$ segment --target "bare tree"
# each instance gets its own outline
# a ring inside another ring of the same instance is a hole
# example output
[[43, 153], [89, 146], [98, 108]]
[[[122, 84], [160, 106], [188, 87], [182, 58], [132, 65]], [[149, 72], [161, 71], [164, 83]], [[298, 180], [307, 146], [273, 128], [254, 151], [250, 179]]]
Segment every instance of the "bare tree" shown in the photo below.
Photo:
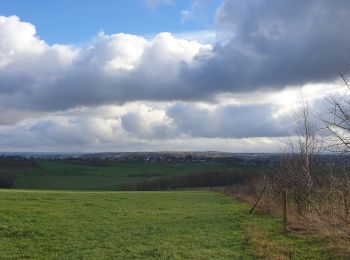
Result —
[[349, 93], [350, 89], [350, 79], [348, 75], [344, 73], [341, 73], [340, 76], [347, 90], [341, 94], [334, 94], [329, 97], [325, 98], [326, 113], [321, 118], [323, 122], [325, 127], [328, 131], [329, 135], [328, 142], [328, 147], [333, 151], [350, 152], [350, 97]]
[[340, 204], [338, 215], [343, 220], [348, 223], [349, 222], [350, 212], [350, 178], [348, 173], [349, 171], [348, 166], [342, 165], [341, 165], [337, 170], [336, 174], [332, 173], [330, 176], [330, 187], [333, 192], [336, 196], [334, 202], [339, 205]]
[[[341, 73], [340, 76], [345, 87], [345, 91], [339, 94], [335, 94], [325, 98], [326, 102], [326, 114], [322, 116], [322, 120], [326, 129], [328, 130], [328, 147], [332, 151], [346, 154], [350, 152], [350, 80], [349, 73]], [[331, 174], [331, 184], [333, 189], [340, 195], [340, 199], [344, 213], [343, 218], [345, 221], [349, 221], [350, 209], [350, 184], [349, 165], [344, 161], [334, 165], [334, 168]]]
[[295, 117], [296, 125], [296, 129], [295, 136], [290, 140], [279, 170], [279, 177], [277, 182], [281, 191], [285, 193], [288, 191], [289, 196], [293, 198], [297, 207], [299, 215], [302, 215], [306, 206], [310, 211], [313, 207], [320, 216], [320, 212], [316, 204], [313, 199], [315, 176], [317, 175], [319, 162], [319, 154], [321, 150], [322, 143], [318, 135], [318, 130], [314, 118], [310, 112], [309, 106], [307, 102], [303, 102], [301, 109], [297, 112]]

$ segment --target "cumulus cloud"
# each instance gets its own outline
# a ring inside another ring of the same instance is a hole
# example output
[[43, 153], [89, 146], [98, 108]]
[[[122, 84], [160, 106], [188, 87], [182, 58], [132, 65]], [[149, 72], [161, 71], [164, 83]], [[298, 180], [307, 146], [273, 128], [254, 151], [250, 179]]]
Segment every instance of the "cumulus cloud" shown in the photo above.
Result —
[[291, 124], [284, 118], [278, 118], [273, 116], [273, 111], [277, 110], [270, 105], [235, 105], [219, 106], [212, 108], [205, 108], [189, 104], [180, 103], [168, 109], [167, 114], [173, 121], [180, 132], [184, 132], [193, 137], [220, 138], [237, 138], [260, 137], [274, 137], [287, 136], [292, 133]]
[[133, 112], [128, 112], [121, 117], [121, 122], [122, 128], [132, 136], [141, 139], [159, 139], [172, 138], [178, 135], [175, 128], [170, 119], [166, 116], [165, 111], [161, 110], [157, 110], [147, 107], [145, 109]]
[[19, 147], [24, 148], [28, 147], [41, 149], [44, 147], [68, 147], [68, 149], [74, 147], [81, 147], [107, 146], [111, 143], [116, 144], [116, 140], [125, 139], [126, 135], [123, 133], [118, 119], [110, 118], [106, 119], [97, 117], [85, 116], [78, 116], [74, 117], [70, 116], [48, 116], [43, 116], [39, 119], [27, 119], [13, 126], [0, 126], [0, 141], [2, 147]]
[[[160, 108], [156, 108], [149, 105], [137, 105], [124, 107], [109, 107], [94, 109], [82, 109], [60, 113], [42, 115], [38, 118], [25, 119], [15, 125], [6, 125], [0, 126], [0, 143], [3, 151], [8, 150], [16, 150], [23, 151], [33, 149], [44, 151], [104, 151], [109, 150], [113, 151], [152, 150], [221, 150], [238, 149], [237, 145], [245, 144], [245, 151], [253, 151], [251, 149], [263, 149], [263, 145], [270, 145], [264, 149], [273, 149], [279, 142], [279, 138], [288, 132], [288, 123], [281, 127], [280, 118], [273, 118], [268, 112], [270, 108], [262, 106], [258, 108], [263, 111], [258, 117], [254, 112], [255, 107], [243, 107], [238, 109], [233, 106], [219, 106], [207, 108], [200, 104], [184, 103], [176, 103]], [[244, 118], [254, 117], [255, 121], [244, 119]], [[274, 129], [267, 129], [268, 123]]]
[[[259, 104], [248, 99], [245, 103], [238, 103], [234, 100], [229, 98], [222, 98], [218, 104], [213, 104], [202, 102], [133, 102], [119, 106], [82, 107], [53, 113], [46, 113], [32, 114], [23, 117], [14, 125], [4, 123], [0, 128], [0, 143], [2, 151], [24, 151], [28, 150], [49, 151], [139, 151], [180, 150], [212, 150], [257, 152], [258, 151], [269, 152], [278, 151], [287, 140], [288, 136], [292, 135], [295, 129], [294, 114], [300, 104], [300, 98], [297, 90], [291, 89], [262, 98]], [[303, 88], [303, 93], [307, 95], [313, 112], [323, 110], [322, 100], [323, 96], [319, 96], [318, 91], [328, 95], [333, 93], [328, 85], [323, 86], [308, 86]], [[308, 93], [315, 88], [319, 90], [314, 93]], [[292, 98], [291, 103], [285, 101]], [[280, 102], [272, 102], [276, 99]], [[13, 115], [17, 115], [15, 110]]]
[[170, 101], [175, 100], [213, 100], [217, 94], [249, 92], [267, 88], [272, 89], [280, 89], [292, 85], [303, 85], [311, 82], [322, 82], [334, 80], [339, 70], [349, 63], [347, 52], [350, 45], [350, 36], [345, 33], [350, 6], [347, 0], [334, 3], [324, 0], [298, 1], [250, 1], [226, 0], [217, 11], [217, 31], [226, 35], [226, 42], [216, 42], [213, 46], [177, 38], [169, 33], [160, 33], [150, 40], [136, 35], [119, 34], [109, 35], [101, 34], [94, 39], [88, 47], [77, 47], [65, 45], [49, 45], [37, 36], [34, 25], [21, 21], [16, 16], [0, 18], [0, 103], [2, 107], [45, 111], [62, 110], [75, 107], [122, 103], [138, 100]]
[[200, 82], [201, 89], [220, 89], [229, 91], [246, 92], [253, 91], [260, 88], [275, 88], [279, 89], [289, 85], [302, 85], [308, 83], [330, 81], [337, 77], [339, 72], [350, 64], [349, 56], [350, 36], [346, 34], [348, 19], [350, 12], [350, 5], [349, 1], [340, 0], [335, 2], [326, 0], [316, 0], [304, 1], [300, 0], [286, 1], [274, 0], [266, 2], [261, 0], [255, 1], [226, 0], [217, 11], [217, 28], [226, 37], [226, 42], [215, 47], [213, 56], [199, 63], [197, 69], [189, 68], [186, 75], [192, 79], [191, 83]]
[[212, 105], [197, 103], [189, 103], [177, 102], [160, 109], [156, 109], [150, 106], [142, 106], [135, 110], [127, 112], [120, 117], [123, 130], [127, 132], [131, 137], [147, 140], [162, 139], [167, 139], [183, 137], [198, 138], [237, 138], [264, 137], [278, 137], [287, 136], [293, 134], [294, 126], [291, 119], [293, 111], [285, 111], [279, 106], [274, 106], [270, 104], [262, 104], [258, 105], [254, 104], [238, 105]]
[[77, 145], [86, 144], [97, 144], [112, 141], [116, 134], [118, 123], [112, 120], [105, 120], [97, 118], [83, 117], [77, 118], [63, 118], [47, 120], [38, 120], [29, 130], [37, 135], [42, 142], [54, 145], [59, 144], [73, 144]]
[[[210, 52], [210, 45], [203, 45], [193, 41], [178, 39], [169, 33], [160, 33], [150, 40], [138, 36], [122, 34], [108, 35], [100, 34], [86, 49], [60, 45], [48, 45], [37, 37], [34, 25], [20, 21], [18, 17], [1, 17], [0, 24], [0, 54], [3, 61], [0, 70], [0, 103], [2, 107], [47, 111], [60, 110], [82, 106], [94, 106], [103, 104], [147, 99], [152, 100], [170, 99], [185, 89], [179, 83], [179, 73], [181, 66], [192, 62], [196, 55]], [[21, 43], [17, 47], [17, 41]]]
[[178, 33], [174, 34], [175, 37], [178, 38], [191, 41], [195, 41], [202, 44], [209, 44], [214, 45], [217, 40], [216, 33], [214, 30], [196, 30], [198, 31], [193, 31]]
[[[15, 16], [5, 17], [0, 15], [0, 68], [2, 75], [12, 73], [18, 76], [25, 76], [39, 79], [45, 77], [45, 81], [58, 74], [62, 69], [66, 69], [71, 64], [73, 60], [78, 54], [78, 50], [68, 45], [61, 45], [55, 44], [51, 46], [47, 45], [46, 42], [40, 39], [36, 35], [36, 30], [33, 24], [21, 21]], [[19, 84], [13, 86], [18, 87]]]

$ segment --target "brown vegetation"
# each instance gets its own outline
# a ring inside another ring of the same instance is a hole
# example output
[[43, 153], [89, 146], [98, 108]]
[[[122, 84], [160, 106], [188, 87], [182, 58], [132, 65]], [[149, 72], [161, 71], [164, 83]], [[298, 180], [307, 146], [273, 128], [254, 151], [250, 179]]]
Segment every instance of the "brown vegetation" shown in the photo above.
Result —
[[[305, 103], [296, 118], [297, 126], [295, 136], [291, 140], [278, 167], [272, 175], [258, 176], [243, 184], [236, 184], [226, 188], [221, 191], [253, 206], [251, 212], [256, 208], [261, 211], [276, 215], [283, 216], [284, 222], [284, 231], [293, 232], [316, 233], [326, 241], [327, 246], [339, 256], [344, 257], [350, 255], [350, 179], [349, 175], [350, 169], [346, 162], [339, 160], [332, 163], [320, 161], [320, 152], [324, 149], [332, 148], [336, 151], [350, 151], [349, 139], [350, 125], [350, 100], [346, 96], [341, 99], [333, 98], [327, 101], [332, 105], [330, 120], [322, 120], [329, 134], [326, 146], [321, 138], [326, 136], [319, 133], [311, 115], [307, 104]], [[346, 86], [350, 89], [348, 81], [342, 76]]]

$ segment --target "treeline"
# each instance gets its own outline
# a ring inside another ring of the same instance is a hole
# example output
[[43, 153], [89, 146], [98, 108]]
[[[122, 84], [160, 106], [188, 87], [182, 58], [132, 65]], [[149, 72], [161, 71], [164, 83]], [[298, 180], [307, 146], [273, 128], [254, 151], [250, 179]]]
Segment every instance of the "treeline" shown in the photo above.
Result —
[[235, 184], [244, 184], [249, 180], [260, 175], [262, 173], [259, 171], [251, 171], [247, 170], [241, 171], [240, 170], [227, 172], [223, 171], [209, 172], [204, 172], [194, 173], [186, 175], [180, 176], [164, 177], [153, 179], [151, 179], [140, 182], [129, 184], [123, 187], [126, 190], [138, 190], [142, 191], [155, 190], [182, 189], [181, 188], [209, 187], [225, 186], [229, 186]]
[[13, 179], [14, 179], [12, 175], [8, 174], [1, 174], [0, 172], [0, 188], [11, 188], [13, 185]]
[[22, 169], [37, 168], [40, 166], [39, 165], [36, 160], [24, 158], [19, 156], [11, 156], [7, 157], [3, 156], [0, 156], [0, 188], [10, 188], [13, 186], [14, 182], [15, 174], [17, 170]]
[[0, 167], [3, 168], [38, 168], [39, 166], [39, 165], [36, 160], [23, 158], [23, 157], [14, 156], [12, 157], [6, 157], [0, 156]]
[[128, 174], [128, 177], [143, 177], [147, 178], [154, 177], [160, 177], [165, 176], [168, 174], [164, 172], [142, 172], [140, 173], [134, 173]]

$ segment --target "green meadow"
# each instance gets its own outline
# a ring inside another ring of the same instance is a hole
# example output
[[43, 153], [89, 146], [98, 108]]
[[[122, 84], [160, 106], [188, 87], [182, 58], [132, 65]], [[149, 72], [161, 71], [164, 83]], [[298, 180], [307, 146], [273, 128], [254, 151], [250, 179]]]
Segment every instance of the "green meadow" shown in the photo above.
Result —
[[189, 174], [194, 173], [218, 171], [228, 171], [256, 169], [255, 165], [240, 163], [234, 163], [230, 164], [217, 162], [186, 162], [176, 163], [154, 162], [145, 162], [141, 161], [131, 162], [126, 162], [108, 161], [95, 163], [84, 161], [52, 161], [38, 160], [35, 165], [17, 165], [10, 167], [2, 168], [5, 173], [15, 176], [14, 181], [13, 188], [26, 189], [44, 189], [67, 190], [120, 190], [126, 184], [143, 181], [148, 179]]
[[329, 259], [327, 253], [318, 237], [298, 235], [281, 235], [281, 220], [268, 215], [248, 215], [249, 205], [236, 202], [230, 198], [216, 193], [204, 191], [144, 192], [88, 192], [54, 191], [0, 190], [0, 259], [256, 259], [260, 258], [275, 259]]
[[320, 237], [308, 234], [281, 234], [281, 219], [272, 216], [260, 214], [248, 214], [250, 206], [233, 200], [229, 197], [204, 190], [137, 192], [119, 191], [125, 184], [166, 177], [172, 177], [195, 173], [216, 172], [240, 172], [248, 173], [258, 170], [258, 165], [245, 163], [203, 162], [134, 162], [63, 160], [38, 160], [2, 164], [2, 173], [14, 176], [12, 189], [0, 189], [0, 259], [292, 259], [331, 259], [332, 255]]

